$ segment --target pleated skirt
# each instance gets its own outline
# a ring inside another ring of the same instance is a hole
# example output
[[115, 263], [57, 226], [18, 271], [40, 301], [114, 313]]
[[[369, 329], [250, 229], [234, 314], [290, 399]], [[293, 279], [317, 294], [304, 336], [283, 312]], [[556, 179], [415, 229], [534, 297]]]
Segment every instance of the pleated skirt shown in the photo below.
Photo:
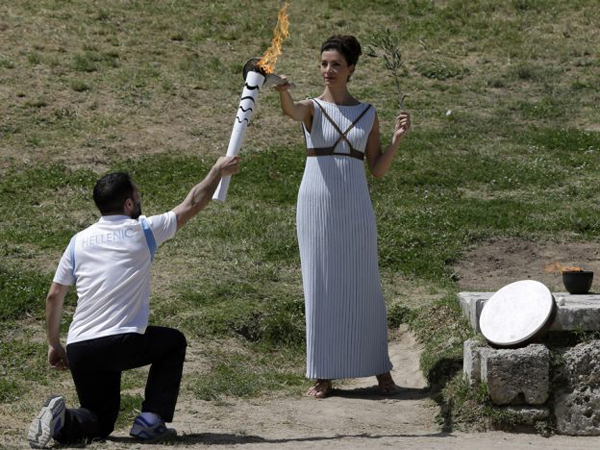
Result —
[[315, 379], [331, 379], [365, 377], [388, 372], [392, 367], [388, 354], [386, 310], [381, 287], [378, 265], [376, 225], [368, 190], [363, 162], [348, 156], [334, 156], [308, 157], [299, 192], [297, 207], [297, 232], [300, 250], [306, 318], [307, 358], [307, 377]]

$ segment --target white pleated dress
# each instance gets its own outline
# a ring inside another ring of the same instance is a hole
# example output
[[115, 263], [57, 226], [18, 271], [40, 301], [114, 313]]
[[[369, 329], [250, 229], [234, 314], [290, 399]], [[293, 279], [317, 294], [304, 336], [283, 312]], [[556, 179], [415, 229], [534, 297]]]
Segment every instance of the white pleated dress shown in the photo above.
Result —
[[[367, 140], [373, 125], [375, 109], [364, 103], [354, 106], [341, 106], [313, 99], [315, 111], [310, 132], [304, 127], [308, 155], [304, 173], [299, 191], [297, 207], [297, 230], [300, 252], [306, 315], [307, 357], [307, 377], [315, 379], [331, 379], [365, 377], [389, 372], [392, 367], [388, 354], [386, 310], [381, 287], [378, 265], [376, 225], [368, 190], [363, 160], [349, 155], [359, 152], [364, 156]], [[335, 145], [332, 155], [309, 156], [313, 153], [324, 153], [316, 149], [330, 148]], [[346, 134], [354, 150], [340, 135], [352, 125], [358, 117], [359, 121]], [[338, 130], [323, 113], [321, 107], [337, 126]]]

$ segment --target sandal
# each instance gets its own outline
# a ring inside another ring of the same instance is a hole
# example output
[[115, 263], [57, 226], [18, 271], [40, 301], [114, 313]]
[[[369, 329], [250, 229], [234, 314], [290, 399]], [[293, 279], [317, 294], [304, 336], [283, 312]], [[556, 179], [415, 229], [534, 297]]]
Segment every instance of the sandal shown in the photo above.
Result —
[[315, 384], [308, 391], [306, 395], [314, 397], [320, 399], [325, 398], [329, 396], [333, 390], [331, 380], [323, 379], [321, 380], [317, 380]]
[[384, 374], [378, 375], [376, 377], [379, 383], [378, 388], [380, 394], [387, 395], [395, 393], [399, 388], [395, 383], [390, 373], [389, 372]]

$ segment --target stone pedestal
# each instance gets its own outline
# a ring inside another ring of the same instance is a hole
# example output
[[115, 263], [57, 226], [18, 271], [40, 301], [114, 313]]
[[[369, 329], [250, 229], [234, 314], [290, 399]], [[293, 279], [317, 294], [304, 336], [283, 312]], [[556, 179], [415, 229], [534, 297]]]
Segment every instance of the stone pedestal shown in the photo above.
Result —
[[[524, 410], [514, 411], [521, 417], [526, 409], [532, 422], [543, 420], [548, 417], [548, 410], [554, 411], [557, 433], [577, 436], [600, 435], [600, 340], [592, 341], [559, 351], [555, 349], [554, 369], [550, 385], [550, 352], [544, 345], [534, 344], [518, 349], [495, 349], [483, 343], [482, 336], [480, 342], [474, 339], [464, 342], [463, 372], [472, 386], [484, 381], [487, 385], [491, 399], [499, 410], [508, 411], [515, 406]], [[553, 293], [557, 304], [557, 315], [549, 331], [600, 331], [600, 294], [572, 295], [565, 293]], [[461, 292], [458, 297], [463, 313], [475, 331], [479, 332], [479, 318], [486, 302], [493, 293], [489, 292]]]

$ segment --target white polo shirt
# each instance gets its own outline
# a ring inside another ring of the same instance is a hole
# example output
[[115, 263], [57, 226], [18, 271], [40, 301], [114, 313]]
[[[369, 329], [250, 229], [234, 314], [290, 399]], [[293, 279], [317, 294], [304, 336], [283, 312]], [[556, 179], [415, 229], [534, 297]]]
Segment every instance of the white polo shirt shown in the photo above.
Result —
[[[175, 235], [177, 228], [177, 219], [172, 211], [167, 213], [149, 217], [141, 216], [136, 220], [124, 215], [102, 216], [98, 222], [76, 234], [71, 243], [62, 256], [53, 281], [62, 285], [76, 285], [78, 299], [75, 313], [68, 333], [67, 344], [113, 335], [127, 333], [144, 333], [148, 323], [150, 288], [150, 269], [153, 256], [149, 242], [153, 239], [156, 247]], [[144, 223], [149, 229], [145, 234], [143, 227]]]

